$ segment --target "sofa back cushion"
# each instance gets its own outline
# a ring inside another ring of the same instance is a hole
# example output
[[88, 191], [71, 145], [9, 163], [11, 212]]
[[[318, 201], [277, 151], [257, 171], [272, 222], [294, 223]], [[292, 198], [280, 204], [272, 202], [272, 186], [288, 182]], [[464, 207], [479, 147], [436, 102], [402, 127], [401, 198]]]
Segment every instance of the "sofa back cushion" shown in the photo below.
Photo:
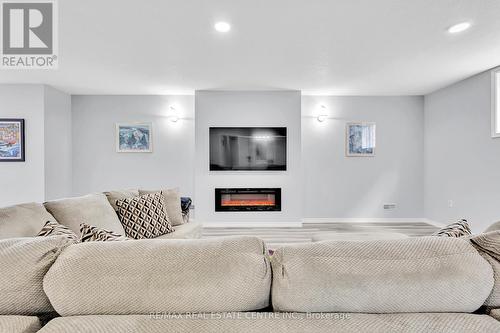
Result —
[[110, 315], [149, 314], [153, 312], [175, 313], [249, 311], [267, 307], [269, 303], [271, 273], [263, 242], [257, 238], [249, 237], [228, 237], [228, 238], [197, 240], [136, 240], [124, 242], [96, 242], [76, 244], [67, 248], [48, 272], [44, 280], [44, 289], [57, 312], [63, 316], [86, 315]]
[[337, 242], [322, 242], [304, 245], [288, 246], [278, 249], [272, 257], [273, 276], [272, 301], [274, 310], [304, 312], [355, 312], [378, 313], [413, 312], [473, 312], [482, 305], [492, 290], [493, 282], [492, 268], [466, 240], [454, 238], [423, 237], [398, 240], [389, 240], [358, 242], [341, 241]]
[[48, 211], [56, 218], [58, 222], [68, 227], [79, 236], [80, 234], [80, 224], [84, 223], [95, 226], [99, 228], [106, 229], [122, 235], [126, 234], [116, 213], [108, 201], [105, 195], [100, 193], [79, 197], [56, 200], [47, 202], [44, 204]]
[[48, 221], [55, 222], [55, 218], [46, 210], [42, 204], [36, 203], [27, 203], [8, 207], [0, 208], [0, 239], [4, 239], [22, 237], [31, 237], [37, 235]]
[[52, 236], [48, 237], [13, 238], [0, 241], [0, 315], [34, 315], [44, 313], [52, 312], [53, 308], [43, 290], [43, 280], [44, 276], [64, 247], [72, 243], [70, 240], [63, 236]]
[[500, 221], [499, 221], [497, 222], [496, 222], [489, 226], [484, 232], [485, 233], [486, 233], [494, 231], [500, 230]]

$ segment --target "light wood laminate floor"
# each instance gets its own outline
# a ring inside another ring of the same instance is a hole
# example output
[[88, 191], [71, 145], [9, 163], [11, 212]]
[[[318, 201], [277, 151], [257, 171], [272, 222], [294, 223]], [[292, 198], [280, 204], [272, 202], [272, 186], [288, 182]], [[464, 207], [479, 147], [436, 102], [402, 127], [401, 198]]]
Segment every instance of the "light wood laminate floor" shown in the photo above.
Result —
[[207, 238], [238, 235], [256, 236], [263, 239], [269, 247], [273, 248], [285, 243], [296, 243], [311, 242], [313, 234], [322, 233], [338, 233], [345, 234], [347, 241], [352, 233], [372, 233], [375, 235], [382, 232], [393, 233], [401, 233], [410, 237], [428, 236], [438, 230], [436, 226], [423, 222], [414, 222], [410, 223], [406, 222], [368, 223], [370, 222], [362, 223], [358, 222], [354, 223], [340, 222], [335, 223], [304, 223], [302, 227], [203, 227], [203, 238]]

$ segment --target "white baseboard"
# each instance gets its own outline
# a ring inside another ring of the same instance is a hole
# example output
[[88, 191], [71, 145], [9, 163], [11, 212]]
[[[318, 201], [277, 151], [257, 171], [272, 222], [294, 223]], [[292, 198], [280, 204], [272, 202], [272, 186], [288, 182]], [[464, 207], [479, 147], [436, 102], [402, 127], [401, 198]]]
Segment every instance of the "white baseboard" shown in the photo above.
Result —
[[438, 223], [430, 220], [426, 218], [305, 218], [301, 220], [304, 223], [393, 223], [397, 222], [410, 223], [416, 223], [421, 222], [428, 223], [434, 225], [438, 225]]

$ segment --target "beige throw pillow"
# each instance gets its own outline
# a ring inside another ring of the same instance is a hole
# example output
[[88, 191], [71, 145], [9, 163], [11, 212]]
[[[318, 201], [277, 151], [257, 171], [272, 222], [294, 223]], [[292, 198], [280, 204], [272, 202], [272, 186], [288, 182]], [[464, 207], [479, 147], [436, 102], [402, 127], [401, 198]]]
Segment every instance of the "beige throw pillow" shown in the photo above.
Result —
[[175, 188], [176, 189], [168, 189], [152, 191], [148, 190], [139, 190], [140, 195], [152, 193], [156, 193], [160, 192], [162, 195], [165, 202], [165, 212], [169, 221], [174, 227], [180, 225], [184, 223], [184, 219], [182, 217], [181, 198], [179, 194], [179, 189]]
[[109, 202], [115, 211], [119, 210], [118, 209], [116, 205], [116, 201], [134, 197], [139, 196], [139, 192], [138, 189], [128, 189], [124, 190], [120, 190], [108, 191], [104, 192]]
[[165, 202], [164, 207], [165, 205], [166, 214], [168, 219], [170, 223], [174, 226], [183, 225], [184, 221], [182, 214], [180, 195], [178, 189], [165, 189], [161, 190], [139, 190], [140, 195], [148, 194], [161, 192], [162, 195]]
[[116, 213], [108, 201], [105, 195], [100, 193], [79, 197], [49, 201], [44, 204], [47, 209], [56, 219], [60, 223], [68, 227], [79, 236], [80, 234], [80, 223], [86, 223], [101, 228], [114, 231], [120, 234], [126, 234]]

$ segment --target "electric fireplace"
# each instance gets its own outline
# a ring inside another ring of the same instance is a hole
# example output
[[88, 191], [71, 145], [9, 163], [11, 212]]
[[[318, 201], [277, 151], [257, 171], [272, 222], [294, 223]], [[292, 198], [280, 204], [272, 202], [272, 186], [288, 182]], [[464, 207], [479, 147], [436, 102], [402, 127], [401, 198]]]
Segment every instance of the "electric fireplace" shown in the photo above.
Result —
[[281, 211], [281, 188], [215, 188], [215, 212], [254, 211]]

